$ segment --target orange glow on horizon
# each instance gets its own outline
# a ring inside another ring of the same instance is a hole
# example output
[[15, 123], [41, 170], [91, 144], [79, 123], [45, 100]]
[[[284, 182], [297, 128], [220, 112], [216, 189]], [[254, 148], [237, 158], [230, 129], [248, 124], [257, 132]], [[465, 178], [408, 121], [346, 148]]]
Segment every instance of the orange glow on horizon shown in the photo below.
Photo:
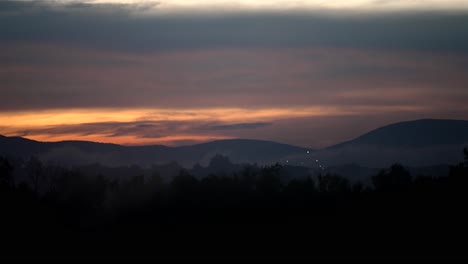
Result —
[[61, 125], [106, 122], [124, 122], [147, 121], [182, 121], [205, 120], [215, 120], [229, 122], [270, 121], [280, 118], [287, 118], [313, 116], [319, 116], [339, 114], [344, 114], [344, 110], [337, 107], [321, 106], [313, 107], [275, 108], [256, 109], [236, 108], [176, 109], [108, 109], [104, 108], [88, 109], [68, 109], [29, 111], [20, 111], [0, 113], [0, 124], [4, 127], [31, 127], [40, 126], [40, 127]]
[[23, 111], [0, 113], [0, 134], [7, 136], [20, 136], [39, 141], [51, 141], [78, 140], [127, 145], [150, 145], [154, 144], [173, 145], [188, 142], [198, 143], [222, 139], [229, 139], [233, 137], [218, 134], [213, 132], [200, 134], [195, 132], [189, 134], [185, 133], [180, 134], [176, 131], [169, 135], [150, 137], [143, 137], [131, 134], [115, 136], [110, 133], [77, 133], [72, 131], [55, 133], [51, 133], [50, 129], [73, 125], [109, 123], [123, 124], [137, 122], [218, 122], [215, 124], [227, 124], [253, 122], [269, 122], [279, 119], [336, 114], [340, 110], [327, 107], [310, 107], [306, 108], [282, 108], [260, 109], [226, 108], [184, 109], [74, 109], [31, 111]]
[[[131, 146], [154, 145], [163, 145], [168, 146], [185, 145], [208, 142], [215, 140], [232, 139], [232, 137], [218, 136], [187, 135], [168, 136], [157, 138], [142, 138], [130, 135], [124, 136], [109, 137], [108, 135], [90, 135], [70, 134], [65, 135], [38, 135], [26, 136], [24, 137], [35, 141], [50, 142], [68, 141], [70, 140], [77, 141], [89, 141], [101, 143], [108, 143]], [[182, 142], [182, 144], [178, 143]]]
[[[250, 123], [262, 123], [295, 118], [353, 115], [381, 111], [395, 111], [402, 110], [407, 111], [418, 110], [418, 108], [410, 109], [398, 107], [364, 107], [312, 106], [310, 107], [273, 108], [252, 109], [242, 108], [170, 109], [74, 109], [8, 112], [0, 113], [0, 134], [7, 136], [20, 136], [39, 141], [52, 141], [79, 140], [128, 145], [150, 145], [154, 144], [173, 145], [205, 142], [214, 140], [234, 138], [228, 135], [221, 130], [197, 130], [197, 124], [205, 124], [217, 126]], [[121, 133], [114, 133], [120, 127], [138, 129], [138, 124], [146, 124], [145, 122], [158, 125], [155, 135], [151, 134], [139, 135], [137, 131]], [[98, 128], [90, 131], [80, 127], [86, 125], [94, 125]], [[174, 130], [174, 122], [178, 129]]]

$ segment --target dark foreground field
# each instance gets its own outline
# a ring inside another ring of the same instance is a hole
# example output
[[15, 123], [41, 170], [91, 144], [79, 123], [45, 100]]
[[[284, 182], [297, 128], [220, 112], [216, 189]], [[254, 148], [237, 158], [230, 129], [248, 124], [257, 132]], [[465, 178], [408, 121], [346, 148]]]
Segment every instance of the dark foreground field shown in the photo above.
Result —
[[[359, 216], [317, 217], [279, 209], [271, 213], [242, 210], [224, 215], [224, 220], [216, 211], [173, 214], [180, 219], [166, 218], [168, 222], [156, 221], [150, 218], [144, 219], [139, 218], [129, 219], [126, 224], [109, 224], [104, 227], [83, 231], [62, 229], [57, 226], [29, 222], [38, 220], [33, 215], [28, 221], [22, 220], [12, 225], [3, 226], [7, 229], [2, 236], [2, 258], [29, 259], [43, 258], [72, 259], [93, 259], [97, 258], [116, 259], [216, 259], [339, 259], [343, 258], [376, 259], [458, 259], [467, 257], [466, 246], [467, 229], [466, 218], [453, 215], [440, 216], [422, 215], [417, 216], [405, 214], [394, 216], [388, 214]], [[21, 228], [19, 223], [29, 225]]]
[[283, 184], [276, 177], [278, 166], [266, 167], [252, 175], [247, 172], [237, 177], [218, 177], [214, 175], [204, 179], [196, 179], [190, 175], [182, 172], [167, 184], [160, 183], [155, 175], [151, 181], [139, 181], [137, 177], [123, 183], [115, 183], [100, 177], [87, 179], [65, 170], [48, 191], [40, 193], [34, 186], [14, 182], [10, 175], [12, 167], [4, 158], [2, 164], [1, 221], [1, 258], [24, 259], [170, 259], [174, 260], [193, 259], [217, 260], [280, 259], [463, 259], [467, 258], [468, 218], [466, 214], [468, 167], [466, 162], [452, 167], [449, 175], [438, 177], [412, 176], [401, 166], [395, 165], [373, 177], [373, 185], [365, 187], [358, 183], [351, 184], [337, 175], [324, 175], [315, 180], [310, 179], [296, 180]]

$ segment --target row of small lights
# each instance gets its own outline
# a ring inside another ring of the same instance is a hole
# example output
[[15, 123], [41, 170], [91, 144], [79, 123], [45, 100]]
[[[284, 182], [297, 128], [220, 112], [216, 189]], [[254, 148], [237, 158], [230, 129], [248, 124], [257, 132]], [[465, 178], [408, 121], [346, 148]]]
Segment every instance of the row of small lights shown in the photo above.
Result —
[[[325, 170], [325, 167], [320, 164], [318, 159], [317, 159], [314, 161], [318, 164], [319, 168], [322, 168], [320, 169]], [[310, 154], [310, 151], [305, 152], [308, 154]], [[289, 160], [286, 160], [286, 163], [289, 163]], [[303, 162], [301, 162], [301, 165], [303, 165]]]

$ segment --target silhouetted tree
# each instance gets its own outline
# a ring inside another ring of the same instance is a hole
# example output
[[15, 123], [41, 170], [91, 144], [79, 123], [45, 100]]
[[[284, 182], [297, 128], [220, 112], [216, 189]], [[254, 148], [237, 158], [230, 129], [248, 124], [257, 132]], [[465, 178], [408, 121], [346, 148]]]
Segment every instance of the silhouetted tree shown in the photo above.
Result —
[[285, 192], [290, 195], [298, 196], [303, 197], [312, 193], [315, 191], [315, 183], [311, 177], [310, 176], [302, 180], [298, 179], [292, 179], [288, 184], [286, 187]]
[[198, 193], [199, 183], [197, 179], [190, 174], [186, 169], [180, 170], [178, 175], [174, 177], [170, 185], [172, 196], [175, 202], [179, 203], [188, 204], [186, 203], [193, 204], [194, 201]]
[[255, 182], [256, 180], [256, 174], [255, 167], [251, 165], [245, 165], [242, 170], [239, 176], [240, 186], [241, 187], [243, 191], [248, 192], [255, 190], [256, 186]]
[[210, 160], [209, 167], [210, 167], [216, 170], [219, 169], [224, 169], [230, 167], [232, 164], [229, 159], [228, 157], [218, 154], [217, 154]]
[[0, 157], [0, 187], [9, 188], [10, 188], [14, 187], [14, 180], [12, 176], [13, 168], [13, 167], [7, 158]]
[[99, 174], [91, 184], [92, 184], [91, 188], [93, 197], [92, 196], [93, 203], [93, 207], [97, 209], [99, 209], [103, 207], [107, 207], [108, 205], [106, 204], [108, 196], [108, 189], [110, 184], [109, 180], [105, 177], [103, 175]]
[[362, 182], [360, 181], [357, 182], [352, 185], [352, 192], [355, 193], [359, 194], [360, 193], [364, 191], [364, 186]]
[[211, 160], [207, 169], [208, 169], [209, 172], [216, 174], [220, 176], [222, 175], [226, 176], [230, 174], [234, 170], [234, 166], [230, 161], [228, 157], [218, 154], [211, 159]]
[[282, 189], [282, 183], [280, 178], [280, 174], [282, 167], [279, 163], [275, 163], [277, 164], [271, 166], [267, 166], [261, 169], [259, 177], [256, 184], [256, 189], [259, 193], [267, 195], [271, 195], [279, 193]]
[[287, 185], [284, 190], [285, 197], [287, 206], [292, 208], [301, 207], [307, 206], [311, 201], [315, 194], [315, 188], [316, 188], [314, 180], [310, 176], [304, 179], [292, 179]]
[[202, 178], [200, 177], [204, 176], [205, 171], [205, 167], [204, 169], [199, 163], [196, 163], [193, 167], [191, 171], [194, 176], [198, 178]]
[[400, 191], [408, 187], [412, 182], [412, 178], [410, 173], [400, 164], [393, 164], [389, 170], [382, 170], [376, 175], [372, 177], [372, 182], [377, 191]]
[[468, 147], [465, 147], [463, 151], [464, 153], [464, 166], [468, 167]]
[[349, 180], [340, 176], [332, 174], [327, 174], [325, 175], [319, 175], [318, 178], [318, 188], [319, 192], [326, 193], [344, 193], [349, 191], [350, 187], [350, 185]]
[[161, 192], [164, 187], [164, 182], [160, 174], [156, 171], [152, 173], [152, 174], [149, 178], [147, 184], [152, 191], [155, 192]]
[[450, 167], [449, 176], [449, 184], [454, 186], [452, 187], [458, 191], [455, 192], [461, 192], [467, 188], [468, 186], [468, 148], [464, 148], [463, 153], [464, 151], [464, 161], [458, 164], [459, 165], [452, 166]]
[[32, 183], [33, 189], [34, 192], [37, 197], [38, 195], [39, 189], [41, 181], [42, 180], [44, 176], [43, 172], [44, 168], [42, 163], [37, 157], [33, 156], [27, 162], [25, 166], [27, 174]]

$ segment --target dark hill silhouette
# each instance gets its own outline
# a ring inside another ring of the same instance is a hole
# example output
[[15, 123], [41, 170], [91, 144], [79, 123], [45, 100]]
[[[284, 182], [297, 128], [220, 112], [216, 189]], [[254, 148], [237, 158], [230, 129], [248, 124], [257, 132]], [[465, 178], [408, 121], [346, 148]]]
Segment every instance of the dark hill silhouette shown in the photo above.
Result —
[[409, 166], [428, 166], [452, 164], [462, 158], [460, 151], [468, 142], [468, 121], [458, 120], [424, 119], [393, 124], [376, 129], [357, 138], [328, 148], [314, 151], [308, 148], [298, 147], [269, 141], [242, 139], [222, 140], [188, 146], [172, 147], [158, 145], [148, 146], [127, 146], [81, 141], [39, 142], [19, 137], [0, 137], [0, 155], [27, 157], [34, 155], [38, 156], [45, 160], [52, 160], [69, 165], [77, 165], [99, 163], [109, 166], [120, 166], [133, 164], [147, 166], [154, 164], [162, 164], [175, 161], [188, 168], [198, 163], [206, 166], [213, 156], [218, 154], [228, 157], [234, 163], [249, 163], [270, 164], [278, 162], [283, 163], [289, 159], [291, 165], [317, 166], [316, 159], [320, 159], [321, 164], [326, 167], [353, 163], [359, 165], [372, 168], [387, 167], [396, 162], [404, 162]]
[[0, 155], [22, 156], [31, 155], [36, 155], [47, 150], [46, 144], [36, 141], [20, 137], [10, 137], [0, 136]]
[[279, 161], [285, 157], [299, 154], [305, 152], [304, 148], [268, 141], [240, 139], [214, 141], [207, 143], [186, 146], [174, 147], [170, 147], [158, 145], [146, 146], [125, 146], [113, 144], [78, 141], [44, 142], [40, 142], [18, 137], [2, 137], [0, 140], [0, 155], [10, 156], [27, 157], [34, 155], [39, 156], [46, 160], [52, 160], [69, 165], [101, 163], [107, 165], [116, 166], [133, 164], [142, 165], [158, 164], [176, 161], [188, 167], [192, 166], [196, 163], [208, 164], [212, 157], [218, 154], [227, 156], [235, 163], [249, 162], [266, 163], [273, 163]]
[[394, 147], [421, 147], [432, 145], [439, 145], [462, 144], [468, 142], [468, 121], [462, 120], [430, 119], [422, 119], [420, 120], [402, 122], [388, 125], [371, 131], [355, 139], [330, 147], [333, 148], [338, 148], [353, 145], [374, 145]]
[[410, 166], [427, 166], [449, 164], [461, 159], [463, 154], [458, 150], [468, 143], [468, 121], [458, 120], [428, 119], [402, 122], [389, 125], [376, 129], [352, 140], [321, 150], [318, 155], [327, 161], [328, 165], [338, 165], [346, 163], [354, 163], [365, 166], [374, 167], [386, 167], [396, 162], [404, 162]]
[[242, 139], [233, 139], [231, 140], [221, 140], [189, 146], [184, 146], [176, 148], [180, 157], [186, 157], [189, 155], [202, 157], [201, 162], [206, 164], [210, 161], [212, 157], [218, 154], [226, 156], [236, 163], [241, 162], [278, 162], [289, 156], [305, 153], [306, 149], [304, 148], [269, 141]]

